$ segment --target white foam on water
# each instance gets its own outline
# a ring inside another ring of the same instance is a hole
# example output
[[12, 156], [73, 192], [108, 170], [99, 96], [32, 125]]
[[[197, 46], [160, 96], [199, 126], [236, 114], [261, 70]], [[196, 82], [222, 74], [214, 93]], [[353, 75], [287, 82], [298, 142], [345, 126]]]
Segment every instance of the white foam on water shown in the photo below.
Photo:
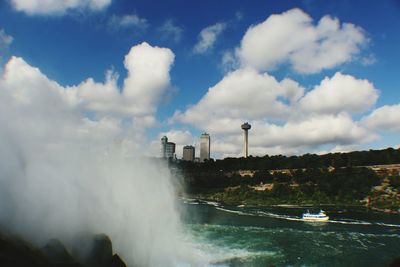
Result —
[[319, 224], [326, 223], [338, 224], [355, 225], [364, 225], [368, 226], [373, 225], [387, 227], [400, 228], [400, 225], [380, 222], [370, 222], [359, 220], [355, 220], [347, 219], [339, 220], [335, 219], [335, 220], [330, 219], [329, 221], [323, 222], [312, 222], [306, 221], [299, 217], [278, 214], [259, 210], [251, 211], [244, 211], [243, 209], [239, 210], [235, 210], [224, 207], [216, 207], [216, 209], [227, 212], [237, 214], [243, 216], [251, 216], [270, 217], [284, 220], [293, 221], [306, 222], [311, 224], [316, 223], [321, 223]]
[[217, 210], [220, 210], [225, 212], [232, 213], [240, 215], [251, 216], [258, 216], [250, 213], [234, 210], [224, 208], [220, 207], [216, 207]]
[[204, 203], [208, 203], [206, 204], [214, 206], [216, 207], [219, 207], [221, 204], [217, 202], [211, 201], [204, 201]]
[[374, 223], [381, 226], [393, 227], [400, 228], [400, 225], [395, 224], [383, 223]]
[[[242, 261], [251, 260], [251, 258], [262, 256], [265, 257], [273, 257], [277, 253], [269, 251], [250, 251], [246, 249], [242, 249], [229, 247], [225, 246], [219, 246], [204, 238], [204, 236], [199, 236], [198, 238], [192, 239], [193, 245], [197, 253], [196, 257], [198, 262], [206, 262], [201, 265], [195, 265], [198, 266], [222, 266], [230, 266], [228, 261], [235, 260]], [[213, 225], [212, 228], [224, 228], [227, 226], [217, 226]]]

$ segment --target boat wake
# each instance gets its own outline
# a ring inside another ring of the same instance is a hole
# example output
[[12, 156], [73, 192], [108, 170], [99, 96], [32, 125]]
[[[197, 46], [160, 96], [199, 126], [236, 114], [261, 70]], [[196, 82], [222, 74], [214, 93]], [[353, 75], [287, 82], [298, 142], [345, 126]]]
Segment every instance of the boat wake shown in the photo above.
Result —
[[268, 217], [285, 220], [292, 221], [304, 222], [313, 223], [321, 223], [340, 224], [353, 225], [376, 226], [389, 227], [396, 228], [400, 228], [400, 225], [380, 222], [369, 222], [360, 220], [344, 219], [330, 219], [329, 221], [319, 222], [312, 222], [305, 220], [300, 217], [287, 215], [278, 214], [270, 212], [258, 210], [253, 210], [245, 211], [233, 209], [225, 208], [227, 207], [216, 206], [216, 209], [226, 212], [237, 214], [243, 216], [249, 216]]
[[185, 204], [192, 205], [197, 205], [201, 204], [210, 205], [216, 207], [220, 206], [221, 204], [217, 202], [213, 201], [208, 201], [204, 200], [194, 199], [182, 197], [177, 199]]

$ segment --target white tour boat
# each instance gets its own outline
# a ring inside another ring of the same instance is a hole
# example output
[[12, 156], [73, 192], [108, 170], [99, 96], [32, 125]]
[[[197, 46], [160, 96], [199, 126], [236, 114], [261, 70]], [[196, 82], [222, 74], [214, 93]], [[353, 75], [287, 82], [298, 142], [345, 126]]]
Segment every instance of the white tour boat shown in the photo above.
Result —
[[308, 211], [302, 215], [302, 219], [306, 221], [319, 222], [324, 222], [329, 220], [329, 218], [323, 210], [320, 210], [320, 212], [316, 214], [311, 213]]

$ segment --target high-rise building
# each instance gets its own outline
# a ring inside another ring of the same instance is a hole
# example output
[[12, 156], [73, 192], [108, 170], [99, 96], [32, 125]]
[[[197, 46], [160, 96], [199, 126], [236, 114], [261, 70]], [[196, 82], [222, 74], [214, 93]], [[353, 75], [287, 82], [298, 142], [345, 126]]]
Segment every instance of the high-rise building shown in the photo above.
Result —
[[161, 139], [161, 151], [160, 151], [161, 153], [160, 154], [161, 158], [166, 158], [166, 147], [167, 149], [168, 138], [165, 136], [164, 135]]
[[182, 159], [186, 161], [191, 161], [193, 162], [195, 158], [195, 147], [190, 145], [188, 145], [183, 147], [183, 155]]
[[175, 158], [175, 147], [176, 147], [175, 143], [171, 142], [168, 142], [168, 138], [165, 136], [164, 135], [161, 139], [161, 157], [164, 158]]
[[166, 147], [166, 158], [170, 158], [175, 159], [175, 147], [176, 147], [175, 143], [171, 142], [167, 142]]
[[210, 158], [210, 135], [206, 133], [203, 133], [200, 138], [200, 162], [204, 162], [205, 160], [209, 160]]

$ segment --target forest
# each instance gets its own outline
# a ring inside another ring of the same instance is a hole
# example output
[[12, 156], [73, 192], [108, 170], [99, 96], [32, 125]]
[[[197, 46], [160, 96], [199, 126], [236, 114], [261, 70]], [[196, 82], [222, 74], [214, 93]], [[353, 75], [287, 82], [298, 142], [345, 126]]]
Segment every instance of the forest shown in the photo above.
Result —
[[[260, 204], [289, 203], [295, 204], [308, 203], [336, 203], [342, 204], [357, 203], [368, 195], [373, 187], [381, 184], [383, 178], [378, 176], [375, 172], [363, 166], [392, 164], [400, 163], [400, 151], [389, 148], [384, 150], [375, 150], [345, 153], [337, 153], [322, 155], [316, 155], [308, 154], [300, 156], [272, 156], [241, 158], [230, 158], [202, 163], [187, 162], [183, 161], [170, 163], [180, 173], [187, 193], [193, 195], [202, 195], [203, 197], [233, 204], [244, 203]], [[256, 190], [255, 186], [264, 184], [270, 184], [272, 189], [268, 190]], [[241, 175], [237, 170], [252, 170], [251, 175]]]

